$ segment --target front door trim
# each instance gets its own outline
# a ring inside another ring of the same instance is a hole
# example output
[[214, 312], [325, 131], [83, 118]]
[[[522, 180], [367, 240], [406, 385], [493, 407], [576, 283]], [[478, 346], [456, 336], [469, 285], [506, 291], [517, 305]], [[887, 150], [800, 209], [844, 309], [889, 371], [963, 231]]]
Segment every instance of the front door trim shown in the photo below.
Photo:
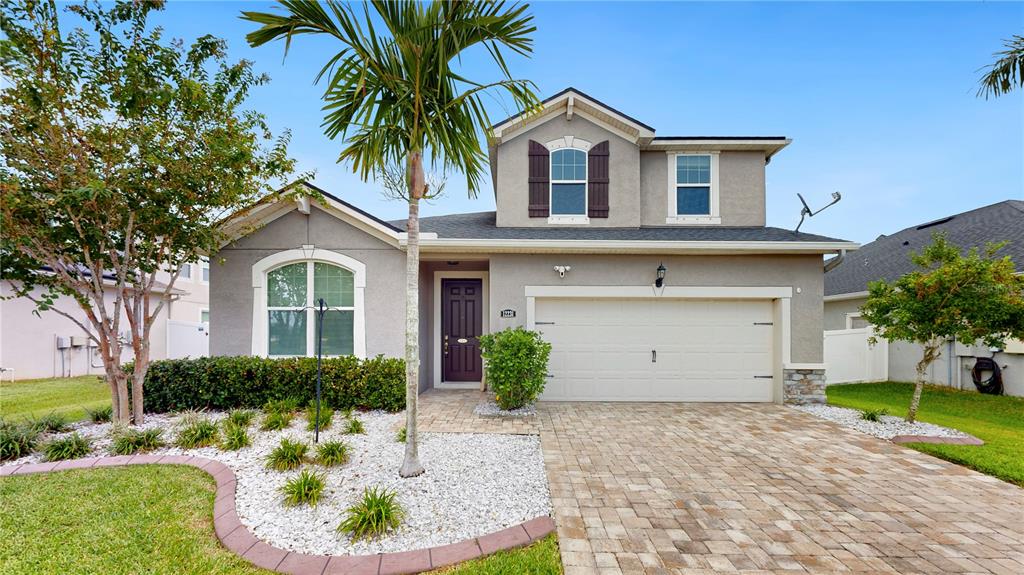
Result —
[[482, 299], [482, 333], [489, 333], [489, 319], [490, 314], [489, 299], [489, 271], [435, 271], [433, 281], [433, 353], [432, 357], [433, 375], [433, 387], [441, 389], [481, 389], [481, 382], [443, 382], [442, 377], [442, 320], [441, 316], [442, 304], [442, 279], [481, 279]]

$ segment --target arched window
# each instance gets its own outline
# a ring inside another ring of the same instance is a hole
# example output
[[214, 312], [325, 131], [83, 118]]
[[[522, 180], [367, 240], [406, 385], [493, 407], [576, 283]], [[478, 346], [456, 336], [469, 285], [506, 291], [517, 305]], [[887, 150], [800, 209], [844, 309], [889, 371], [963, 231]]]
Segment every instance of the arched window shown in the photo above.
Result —
[[355, 302], [354, 275], [352, 271], [336, 265], [315, 261], [305, 261], [286, 265], [270, 270], [267, 274], [267, 355], [272, 356], [307, 356], [316, 354], [318, 319], [316, 309], [319, 299], [324, 298], [326, 307], [331, 308], [324, 316], [322, 347], [324, 355], [349, 355], [354, 353], [354, 322]]
[[550, 215], [555, 216], [587, 216], [587, 155], [585, 151], [573, 148], [561, 148], [550, 152]]

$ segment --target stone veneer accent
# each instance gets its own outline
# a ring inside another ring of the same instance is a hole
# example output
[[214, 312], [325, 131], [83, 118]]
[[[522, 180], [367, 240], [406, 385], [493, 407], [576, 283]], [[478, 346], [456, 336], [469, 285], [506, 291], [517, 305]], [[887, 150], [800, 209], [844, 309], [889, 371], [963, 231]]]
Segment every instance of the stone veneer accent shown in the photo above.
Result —
[[783, 402], [789, 404], [826, 404], [825, 386], [826, 388], [825, 369], [783, 369]]
[[347, 555], [309, 555], [274, 547], [256, 538], [241, 522], [235, 510], [236, 477], [228, 466], [218, 461], [198, 456], [165, 456], [140, 454], [132, 456], [110, 456], [0, 467], [0, 477], [114, 466], [164, 464], [186, 465], [200, 469], [213, 476], [217, 485], [213, 512], [215, 533], [223, 546], [258, 567], [290, 575], [405, 575], [436, 569], [532, 543], [555, 531], [555, 523], [551, 517], [542, 516], [497, 532], [453, 544], [402, 552], [355, 556]]

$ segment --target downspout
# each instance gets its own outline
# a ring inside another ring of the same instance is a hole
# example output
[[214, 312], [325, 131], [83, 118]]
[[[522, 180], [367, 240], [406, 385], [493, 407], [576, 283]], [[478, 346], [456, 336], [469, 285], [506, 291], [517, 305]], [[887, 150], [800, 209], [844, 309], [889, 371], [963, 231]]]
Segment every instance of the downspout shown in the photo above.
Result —
[[837, 255], [832, 259], [825, 262], [824, 269], [825, 274], [830, 271], [839, 265], [845, 259], [846, 251], [845, 249], [839, 251]]
[[954, 370], [953, 369], [955, 345], [955, 337], [948, 341], [947, 363], [947, 378], [948, 384], [951, 388], [954, 386], [953, 377]]

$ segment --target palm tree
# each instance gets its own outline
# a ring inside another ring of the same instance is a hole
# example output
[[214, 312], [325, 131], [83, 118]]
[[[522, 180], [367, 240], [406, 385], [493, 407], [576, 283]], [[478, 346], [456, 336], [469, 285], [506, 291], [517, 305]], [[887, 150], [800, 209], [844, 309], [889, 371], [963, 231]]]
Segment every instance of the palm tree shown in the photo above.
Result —
[[[471, 198], [479, 189], [486, 163], [478, 132], [491, 126], [481, 98], [492, 91], [509, 95], [518, 110], [531, 110], [539, 104], [530, 81], [513, 79], [505, 61], [505, 50], [528, 57], [532, 50], [533, 17], [527, 13], [528, 5], [499, 2], [440, 1], [427, 4], [408, 0], [376, 0], [363, 6], [361, 19], [350, 6], [329, 0], [324, 5], [312, 0], [279, 0], [285, 13], [242, 12], [243, 19], [263, 25], [246, 37], [253, 47], [284, 38], [286, 56], [293, 37], [307, 33], [335, 37], [342, 49], [326, 61], [315, 81], [326, 78], [324, 130], [331, 139], [340, 135], [346, 142], [338, 161], [349, 160], [364, 181], [395, 165], [404, 165], [407, 185], [408, 217], [407, 225], [406, 378], [407, 443], [400, 475], [409, 478], [424, 472], [418, 457], [416, 425], [419, 358], [418, 334], [419, 202], [427, 193], [423, 157], [441, 169], [464, 172]], [[488, 51], [501, 76], [494, 82], [478, 82], [462, 75], [453, 67], [468, 50], [479, 45]]]
[[987, 71], [981, 80], [978, 95], [987, 98], [991, 95], [998, 96], [1005, 94], [1018, 87], [1024, 86], [1024, 36], [1016, 35], [1004, 42], [1005, 50], [994, 54], [1000, 58], [994, 63], [987, 67]]

